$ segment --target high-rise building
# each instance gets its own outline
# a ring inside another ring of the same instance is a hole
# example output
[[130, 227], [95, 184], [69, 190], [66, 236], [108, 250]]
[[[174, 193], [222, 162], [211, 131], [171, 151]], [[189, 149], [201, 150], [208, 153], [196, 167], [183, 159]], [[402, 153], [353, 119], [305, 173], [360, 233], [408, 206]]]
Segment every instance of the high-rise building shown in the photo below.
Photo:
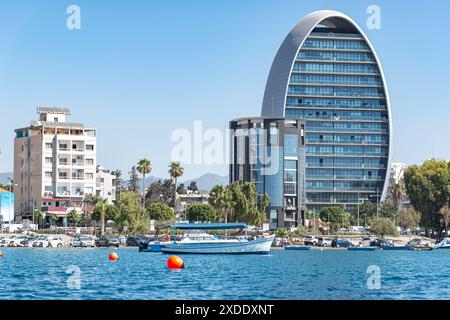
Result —
[[14, 193], [10, 192], [10, 191], [0, 188], [0, 223], [10, 223], [14, 222]]
[[83, 210], [83, 198], [89, 194], [95, 194], [96, 190], [96, 129], [88, 128], [80, 123], [67, 122], [67, 117], [71, 115], [70, 110], [66, 108], [38, 107], [37, 111], [39, 119], [31, 122], [30, 126], [15, 130], [14, 153], [15, 212], [19, 219], [32, 219], [34, 212], [38, 209], [43, 210], [45, 214], [63, 218], [69, 212], [74, 209], [80, 212]]
[[268, 79], [265, 91], [262, 110], [262, 117], [277, 117], [289, 119], [300, 119], [305, 121], [306, 155], [306, 205], [308, 209], [319, 210], [325, 206], [337, 204], [342, 205], [349, 211], [353, 211], [363, 201], [383, 201], [387, 195], [391, 152], [392, 127], [389, 98], [386, 82], [380, 62], [373, 47], [364, 33], [350, 17], [337, 11], [324, 10], [310, 13], [294, 27], [282, 44], [274, 60]]
[[231, 150], [230, 181], [251, 182], [255, 184], [257, 192], [261, 195], [265, 193], [270, 197], [270, 204], [267, 211], [271, 229], [298, 227], [304, 220], [305, 203], [304, 186], [305, 179], [304, 121], [279, 118], [243, 118], [230, 121], [231, 144]]

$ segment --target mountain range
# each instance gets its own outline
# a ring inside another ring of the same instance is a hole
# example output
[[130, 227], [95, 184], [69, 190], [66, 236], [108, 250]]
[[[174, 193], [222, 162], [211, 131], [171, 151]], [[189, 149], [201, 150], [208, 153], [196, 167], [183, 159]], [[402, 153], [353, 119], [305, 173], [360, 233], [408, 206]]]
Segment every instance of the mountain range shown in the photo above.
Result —
[[[179, 182], [184, 184], [187, 188], [191, 182], [196, 182], [199, 190], [204, 191], [210, 191], [214, 185], [228, 185], [229, 181], [229, 176], [222, 176], [215, 174], [211, 173], [207, 173], [195, 179], [181, 181]], [[13, 173], [9, 172], [0, 173], [0, 184], [8, 184], [10, 183], [7, 178], [13, 176]], [[147, 186], [154, 182], [159, 180], [163, 180], [166, 178], [154, 177], [156, 176], [151, 176], [146, 179], [146, 184]], [[123, 184], [126, 186], [126, 182]]]

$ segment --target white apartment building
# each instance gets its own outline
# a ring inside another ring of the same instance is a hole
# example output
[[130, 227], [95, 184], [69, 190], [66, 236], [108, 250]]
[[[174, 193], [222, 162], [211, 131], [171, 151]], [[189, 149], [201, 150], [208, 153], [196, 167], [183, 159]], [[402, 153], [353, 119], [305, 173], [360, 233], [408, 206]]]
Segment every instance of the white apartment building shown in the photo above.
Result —
[[47, 214], [51, 214], [63, 217], [74, 208], [81, 212], [83, 204], [83, 200], [86, 195], [96, 193], [96, 130], [92, 128], [87, 128], [83, 124], [68, 122], [67, 118], [72, 114], [68, 108], [38, 107], [37, 112], [39, 117], [37, 121], [32, 121], [29, 127], [21, 128], [15, 130], [16, 135], [14, 143], [14, 180], [16, 185], [15, 190], [15, 212], [18, 217], [30, 219], [35, 209], [41, 209]]
[[97, 175], [96, 174], [97, 185], [96, 194], [101, 197], [107, 199], [108, 204], [113, 204], [116, 200], [116, 188], [114, 185], [114, 181], [116, 177], [115, 175], [111, 174], [111, 172], [100, 166], [98, 166], [96, 171]]

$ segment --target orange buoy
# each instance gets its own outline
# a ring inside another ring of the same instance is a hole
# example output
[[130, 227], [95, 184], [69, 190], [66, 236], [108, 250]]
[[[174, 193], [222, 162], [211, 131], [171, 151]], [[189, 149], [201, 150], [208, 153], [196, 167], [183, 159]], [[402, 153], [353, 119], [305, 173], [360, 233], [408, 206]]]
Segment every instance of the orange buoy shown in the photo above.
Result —
[[173, 270], [184, 269], [185, 267], [184, 260], [177, 256], [172, 256], [168, 259], [167, 263], [167, 267], [171, 270]]
[[0, 257], [3, 257], [3, 253], [0, 249]]
[[117, 253], [113, 252], [109, 254], [109, 260], [111, 261], [115, 261], [119, 260], [119, 257]]

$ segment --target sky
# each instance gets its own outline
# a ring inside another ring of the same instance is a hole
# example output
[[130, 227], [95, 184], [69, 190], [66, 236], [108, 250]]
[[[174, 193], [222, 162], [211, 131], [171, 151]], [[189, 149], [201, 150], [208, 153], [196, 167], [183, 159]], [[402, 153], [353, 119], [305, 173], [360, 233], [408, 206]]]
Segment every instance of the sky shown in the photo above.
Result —
[[[120, 169], [125, 173], [141, 158], [151, 159], [155, 176], [166, 176], [172, 150], [176, 143], [170, 139], [176, 129], [194, 130], [194, 121], [202, 121], [203, 130], [214, 128], [225, 131], [230, 120], [240, 117], [260, 115], [265, 85], [273, 59], [284, 38], [301, 18], [312, 11], [327, 9], [342, 11], [358, 23], [374, 46], [383, 66], [390, 94], [394, 132], [393, 161], [414, 164], [432, 157], [450, 159], [450, 44], [447, 25], [450, 18], [450, 1], [418, 1], [344, 0], [340, 1], [298, 0], [185, 0], [159, 1], [25, 0], [0, 0], [0, 172], [12, 171], [14, 129], [27, 126], [36, 117], [36, 106], [67, 106], [72, 110], [71, 122], [81, 122], [98, 130], [98, 163], [109, 169]], [[185, 179], [195, 178], [207, 172], [227, 175], [227, 165], [185, 164]], [[70, 30], [66, 27], [67, 9], [72, 3], [81, 9], [81, 30]], [[366, 25], [369, 15], [366, 11], [371, 4], [381, 8], [381, 30], [369, 30]]]

